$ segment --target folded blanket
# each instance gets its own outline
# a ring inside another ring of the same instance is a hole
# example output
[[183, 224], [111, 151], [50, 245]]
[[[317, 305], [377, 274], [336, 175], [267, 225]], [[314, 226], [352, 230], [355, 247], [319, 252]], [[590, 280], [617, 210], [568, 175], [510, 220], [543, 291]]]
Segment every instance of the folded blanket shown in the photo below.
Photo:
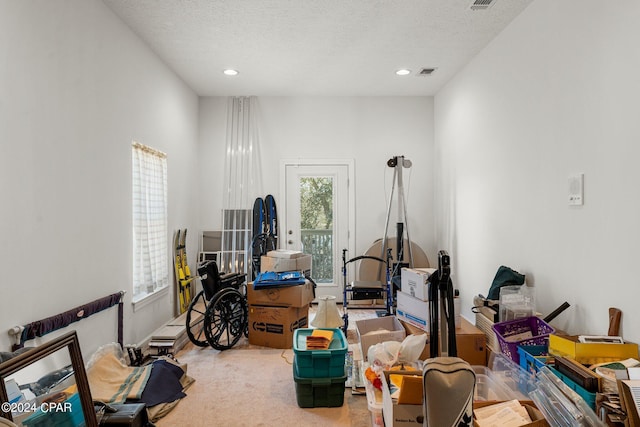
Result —
[[149, 407], [163, 403], [169, 403], [186, 396], [183, 390], [183, 386], [180, 380], [185, 374], [181, 367], [170, 363], [165, 360], [157, 360], [153, 362], [153, 368], [149, 379], [142, 394], [140, 401], [144, 403]]
[[96, 359], [94, 363], [87, 369], [87, 376], [91, 393], [93, 399], [108, 403], [124, 403], [126, 399], [140, 399], [151, 374], [152, 365], [137, 367], [131, 367], [124, 364], [112, 353], [108, 353]]
[[[166, 415], [177, 405], [181, 398], [185, 396], [184, 391], [196, 381], [186, 373], [188, 365], [180, 363], [175, 359], [162, 356], [160, 359], [153, 362], [154, 367], [151, 377], [143, 394], [141, 401], [147, 403], [147, 410], [150, 420], [154, 423]], [[165, 390], [161, 392], [154, 387], [155, 380], [154, 377], [167, 376], [170, 382], [174, 382], [177, 377], [179, 381], [181, 391], [178, 391], [176, 387], [172, 385], [173, 391]], [[165, 372], [162, 376], [157, 374], [166, 370], [172, 373]], [[158, 401], [163, 401], [157, 404], [151, 400], [155, 398]], [[172, 398], [171, 393], [177, 393]], [[157, 369], [161, 366], [165, 369]]]

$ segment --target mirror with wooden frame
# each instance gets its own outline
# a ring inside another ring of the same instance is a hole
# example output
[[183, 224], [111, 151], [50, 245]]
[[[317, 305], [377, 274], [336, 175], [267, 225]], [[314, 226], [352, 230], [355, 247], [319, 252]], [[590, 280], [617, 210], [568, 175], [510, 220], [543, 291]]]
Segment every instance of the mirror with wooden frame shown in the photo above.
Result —
[[0, 416], [13, 422], [18, 426], [30, 427], [39, 426], [98, 427], [97, 421], [76, 331], [72, 331], [48, 342], [25, 352], [5, 362], [0, 365]]

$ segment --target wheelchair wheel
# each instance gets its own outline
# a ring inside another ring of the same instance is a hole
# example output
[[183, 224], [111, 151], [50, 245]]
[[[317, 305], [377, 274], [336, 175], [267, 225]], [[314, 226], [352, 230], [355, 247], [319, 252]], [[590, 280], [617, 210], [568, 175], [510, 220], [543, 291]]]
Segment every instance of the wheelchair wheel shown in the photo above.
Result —
[[196, 345], [202, 347], [207, 347], [209, 343], [206, 338], [204, 325], [205, 323], [207, 303], [205, 298], [204, 291], [200, 291], [189, 305], [186, 316], [186, 332], [191, 342]]
[[204, 330], [208, 343], [214, 348], [220, 350], [225, 350], [233, 347], [244, 334], [248, 324], [248, 310], [245, 297], [237, 290], [233, 288], [227, 288], [217, 293], [208, 305], [205, 315], [204, 322]]

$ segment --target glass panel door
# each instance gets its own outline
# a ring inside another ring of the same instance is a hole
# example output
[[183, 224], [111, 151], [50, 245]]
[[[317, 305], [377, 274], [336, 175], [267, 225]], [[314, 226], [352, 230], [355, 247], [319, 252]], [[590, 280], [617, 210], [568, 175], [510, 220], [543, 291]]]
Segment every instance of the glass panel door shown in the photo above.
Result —
[[312, 255], [312, 278], [318, 285], [316, 296], [334, 295], [338, 300], [342, 300], [342, 289], [341, 256], [343, 248], [348, 248], [349, 242], [350, 207], [349, 200], [349, 164], [302, 164], [285, 164], [285, 237], [282, 241], [282, 247], [292, 250], [299, 250]]

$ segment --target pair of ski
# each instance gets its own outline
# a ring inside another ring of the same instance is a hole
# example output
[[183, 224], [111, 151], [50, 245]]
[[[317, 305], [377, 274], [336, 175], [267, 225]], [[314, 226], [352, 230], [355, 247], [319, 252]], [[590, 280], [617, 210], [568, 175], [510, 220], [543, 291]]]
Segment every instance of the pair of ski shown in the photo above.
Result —
[[177, 292], [178, 315], [186, 312], [192, 299], [192, 294], [191, 283], [196, 278], [191, 276], [191, 272], [187, 261], [186, 244], [187, 229], [179, 229], [174, 232], [174, 239], [173, 253], [175, 280]]
[[252, 239], [252, 278], [255, 279], [256, 275], [260, 272], [261, 256], [265, 255], [269, 251], [277, 249], [278, 245], [278, 223], [276, 203], [273, 195], [267, 195], [264, 199], [260, 197], [256, 198], [253, 207], [253, 219], [252, 228], [253, 232]]

